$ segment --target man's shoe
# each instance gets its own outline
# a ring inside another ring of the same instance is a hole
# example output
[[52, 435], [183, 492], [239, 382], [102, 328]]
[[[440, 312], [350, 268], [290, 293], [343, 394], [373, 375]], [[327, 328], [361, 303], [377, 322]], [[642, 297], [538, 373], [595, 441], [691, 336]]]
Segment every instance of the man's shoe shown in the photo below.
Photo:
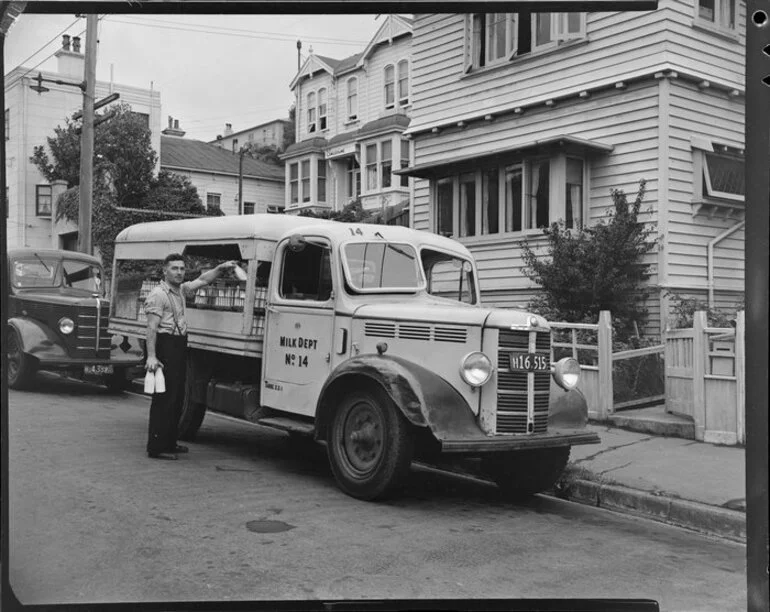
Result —
[[180, 445], [176, 445], [171, 452], [174, 453], [188, 453], [190, 449], [186, 446]]
[[154, 453], [148, 452], [148, 457], [154, 459], [173, 460], [177, 460], [177, 456], [172, 454], [166, 453]]

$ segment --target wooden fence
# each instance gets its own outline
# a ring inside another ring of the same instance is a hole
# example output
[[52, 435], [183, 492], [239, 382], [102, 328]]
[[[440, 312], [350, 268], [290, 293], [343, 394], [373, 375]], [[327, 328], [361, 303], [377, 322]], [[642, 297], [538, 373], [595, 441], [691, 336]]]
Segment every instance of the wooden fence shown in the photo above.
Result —
[[723, 444], [745, 444], [745, 349], [745, 315], [743, 311], [738, 312], [735, 328], [708, 328], [706, 312], [700, 311], [695, 313], [692, 328], [665, 330], [666, 388], [666, 405], [667, 411], [692, 418], [695, 425], [695, 436], [697, 440]]
[[[609, 311], [601, 311], [597, 324], [583, 324], [563, 322], [553, 322], [549, 325], [555, 330], [570, 330], [570, 342], [554, 340], [552, 344], [552, 361], [554, 356], [554, 349], [567, 349], [575, 359], [581, 362], [581, 379], [579, 387], [586, 397], [589, 408], [589, 418], [596, 420], [605, 420], [617, 410], [631, 408], [638, 405], [663, 402], [665, 397], [661, 393], [619, 402], [614, 401], [613, 376], [614, 364], [620, 361], [657, 354], [663, 354], [664, 344], [612, 353], [613, 345], [611, 315]], [[590, 333], [581, 335], [595, 336], [595, 343], [579, 338], [581, 331]], [[581, 352], [592, 355], [592, 363], [588, 364], [585, 358], [579, 358]]]

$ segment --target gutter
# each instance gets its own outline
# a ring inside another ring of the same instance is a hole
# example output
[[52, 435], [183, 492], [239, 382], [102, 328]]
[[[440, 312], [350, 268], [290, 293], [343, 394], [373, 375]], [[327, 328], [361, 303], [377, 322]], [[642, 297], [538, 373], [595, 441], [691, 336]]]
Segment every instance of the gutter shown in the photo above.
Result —
[[708, 305], [708, 309], [712, 310], [714, 303], [714, 247], [720, 242], [738, 230], [745, 226], [745, 220], [738, 222], [708, 242], [707, 248], [707, 267]]

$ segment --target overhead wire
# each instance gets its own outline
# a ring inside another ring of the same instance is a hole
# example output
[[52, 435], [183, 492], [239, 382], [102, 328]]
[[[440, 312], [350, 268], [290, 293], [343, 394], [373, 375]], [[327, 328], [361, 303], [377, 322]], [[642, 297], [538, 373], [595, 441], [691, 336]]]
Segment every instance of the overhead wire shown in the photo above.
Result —
[[[123, 19], [116, 19], [112, 18], [109, 22], [146, 27], [200, 33], [248, 38], [260, 40], [273, 40], [285, 42], [292, 42], [297, 39], [297, 35], [262, 32], [255, 32], [234, 28], [225, 28], [214, 26], [199, 26], [191, 23], [189, 27], [185, 27], [143, 19], [139, 21], [127, 21]], [[331, 44], [360, 46], [366, 45], [368, 41], [357, 41], [313, 36], [306, 39], [311, 42]]]
[[49, 41], [44, 44], [28, 57], [26, 59], [19, 63], [17, 67], [21, 66], [43, 50], [46, 47], [54, 42], [70, 28], [78, 22], [80, 18], [78, 18], [67, 26], [60, 32], [56, 35]]

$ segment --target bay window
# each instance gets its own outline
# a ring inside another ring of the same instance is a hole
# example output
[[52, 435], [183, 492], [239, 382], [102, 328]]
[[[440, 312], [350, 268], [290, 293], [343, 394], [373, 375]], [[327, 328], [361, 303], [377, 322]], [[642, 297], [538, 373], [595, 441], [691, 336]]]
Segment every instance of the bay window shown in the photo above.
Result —
[[[409, 166], [410, 156], [410, 148], [409, 141], [405, 140], [400, 140], [400, 157], [401, 155], [400, 166], [402, 168], [406, 168]], [[408, 187], [409, 183], [409, 177], [406, 175], [400, 175], [400, 187]]]
[[372, 191], [377, 189], [377, 144], [370, 144], [366, 146], [366, 191]]
[[310, 160], [302, 160], [300, 166], [300, 176], [302, 196], [302, 202], [308, 202], [311, 200], [310, 181]]
[[380, 143], [380, 184], [383, 189], [391, 186], [392, 158], [392, 140], [385, 140]]
[[563, 220], [566, 226], [572, 228], [582, 224], [584, 213], [584, 162], [581, 158], [566, 157], [563, 153], [547, 158], [527, 158], [500, 165], [487, 165], [476, 170], [432, 181], [434, 231], [443, 235], [466, 237], [533, 231], [547, 227], [558, 220]]
[[299, 201], [299, 163], [291, 163], [289, 166], [290, 188], [290, 204], [297, 204]]
[[347, 171], [347, 197], [351, 199], [355, 198], [361, 194], [361, 177], [360, 166], [354, 157], [348, 158]]
[[317, 159], [317, 198], [319, 202], [326, 202], [326, 159]]

